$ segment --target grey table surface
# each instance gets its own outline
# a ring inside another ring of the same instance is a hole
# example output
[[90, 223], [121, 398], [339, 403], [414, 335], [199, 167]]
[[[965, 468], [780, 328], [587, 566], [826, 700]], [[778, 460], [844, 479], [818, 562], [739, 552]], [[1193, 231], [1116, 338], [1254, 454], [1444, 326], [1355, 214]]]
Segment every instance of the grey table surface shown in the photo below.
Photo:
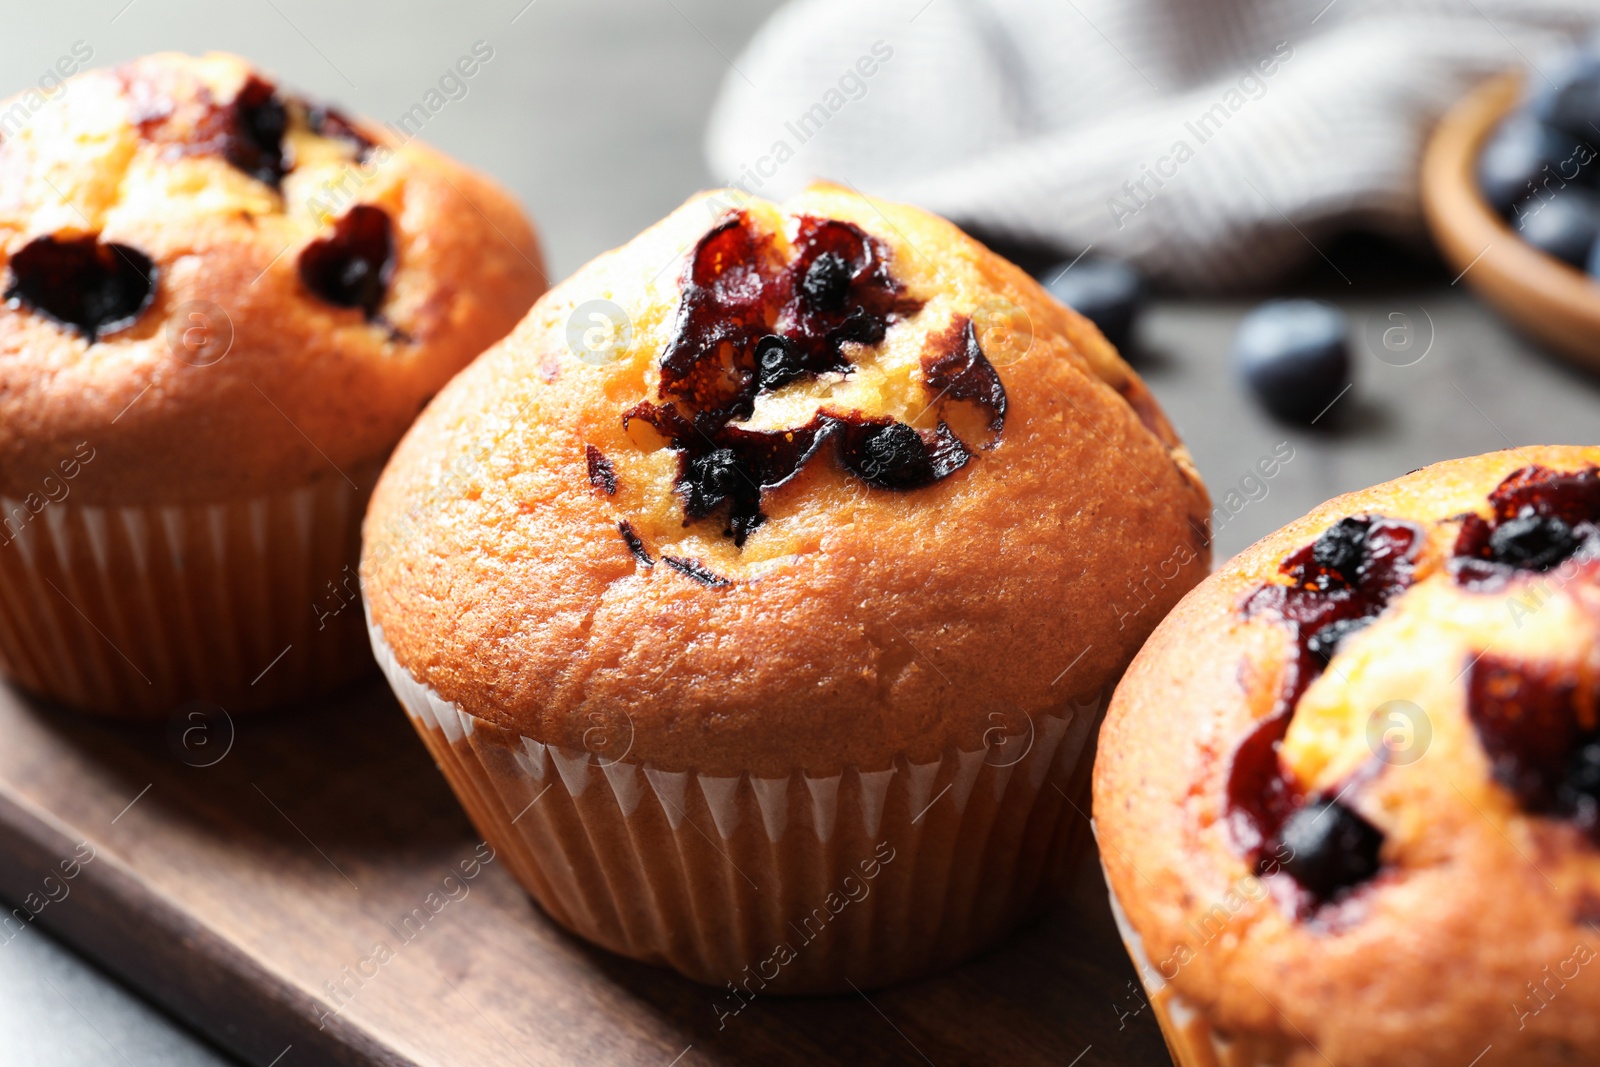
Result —
[[[426, 126], [427, 140], [498, 177], [519, 196], [540, 224], [553, 279], [560, 279], [600, 251], [620, 244], [713, 180], [700, 154], [703, 121], [728, 63], [777, 0], [319, 0], [85, 0], [73, 3], [14, 5], [0, 40], [0, 94], [22, 90], [81, 40], [100, 65], [163, 49], [233, 51], [249, 56], [291, 84], [377, 118], [397, 116], [420, 99], [455, 59], [481, 39], [495, 50], [464, 98], [450, 103]], [[1339, 272], [1321, 269], [1289, 282], [1286, 291], [1311, 292], [1349, 309], [1357, 336], [1357, 385], [1311, 430], [1276, 425], [1248, 400], [1229, 373], [1228, 350], [1237, 319], [1255, 300], [1157, 299], [1141, 330], [1135, 360], [1189, 445], [1216, 498], [1229, 509], [1215, 540], [1219, 560], [1328, 498], [1438, 460], [1516, 445], [1600, 442], [1600, 379], [1571, 369], [1515, 335], [1440, 268], [1390, 251], [1318, 239]], [[0, 948], [0, 1067], [136, 1064], [204, 1065], [232, 1062], [35, 928]], [[1288, 442], [1294, 456], [1271, 481], [1253, 478], [1255, 461]]]

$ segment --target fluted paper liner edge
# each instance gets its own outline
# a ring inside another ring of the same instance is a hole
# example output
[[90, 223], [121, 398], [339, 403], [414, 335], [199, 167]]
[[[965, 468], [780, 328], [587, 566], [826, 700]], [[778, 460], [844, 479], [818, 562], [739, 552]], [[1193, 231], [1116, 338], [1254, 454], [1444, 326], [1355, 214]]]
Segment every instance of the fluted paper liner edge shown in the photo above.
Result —
[[0, 496], [0, 674], [33, 691], [75, 707], [127, 717], [161, 717], [189, 698], [205, 698], [234, 710], [267, 705], [347, 680], [371, 668], [360, 618], [355, 567], [366, 494], [342, 476], [328, 477], [298, 489], [212, 504], [103, 507], [54, 500], [35, 510], [24, 501]]
[[544, 911], [575, 933], [622, 955], [672, 966], [692, 978], [723, 988], [716, 1013], [735, 1013], [757, 993], [810, 993], [879, 986], [947, 966], [990, 944], [1051, 902], [1088, 841], [1086, 750], [1111, 686], [1097, 699], [1036, 722], [1033, 744], [1014, 762], [1001, 764], [1005, 746], [986, 734], [983, 749], [952, 749], [934, 762], [914, 763], [899, 755], [878, 769], [847, 767], [830, 776], [714, 776], [601, 758], [592, 752], [547, 745], [473, 716], [410, 676], [369, 616], [372, 649], [395, 694], [477, 827]]
[[1101, 869], [1106, 882], [1112, 914], [1122, 940], [1132, 960], [1176, 1067], [1279, 1067], [1279, 1060], [1250, 1051], [1218, 1034], [1200, 1010], [1183, 997], [1157, 968], [1153, 967], [1144, 948], [1142, 938], [1129, 921], [1102, 862]]

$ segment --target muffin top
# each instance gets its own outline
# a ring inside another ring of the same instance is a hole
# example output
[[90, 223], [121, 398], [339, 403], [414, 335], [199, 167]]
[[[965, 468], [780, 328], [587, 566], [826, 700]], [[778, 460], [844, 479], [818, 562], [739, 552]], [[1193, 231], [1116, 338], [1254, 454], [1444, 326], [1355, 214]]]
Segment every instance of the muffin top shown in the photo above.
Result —
[[1492, 1063], [1591, 1062], [1600, 1051], [1600, 983], [1577, 977], [1597, 956], [1593, 925], [1600, 916], [1600, 447], [1533, 447], [1437, 464], [1392, 482], [1335, 499], [1254, 545], [1196, 588], [1161, 625], [1127, 671], [1101, 733], [1094, 806], [1107, 873], [1151, 968], [1221, 1032], [1286, 1065], [1396, 1063], [1467, 1065], [1493, 1044]]
[[1143, 384], [1088, 321], [1052, 301], [1029, 277], [947, 223], [923, 212], [820, 185], [779, 206], [729, 191], [702, 195], [624, 247], [600, 257], [546, 295], [517, 329], [442, 392], [407, 436], [381, 479], [365, 527], [364, 583], [372, 618], [413, 676], [477, 715], [545, 743], [606, 748], [601, 755], [704, 773], [886, 767], [893, 752], [982, 748], [987, 730], [1025, 731], [1024, 719], [1091, 697], [1121, 669], [1160, 614], [1205, 572], [1207, 498], [1189, 459]]
[[284, 488], [382, 459], [430, 397], [471, 358], [509, 331], [545, 287], [534, 234], [510, 197], [488, 180], [394, 132], [290, 95], [236, 57], [162, 55], [77, 75], [0, 143], [0, 242], [8, 304], [0, 311], [0, 494], [25, 497], [87, 446], [94, 458], [75, 471], [75, 499], [94, 504], [214, 502]]

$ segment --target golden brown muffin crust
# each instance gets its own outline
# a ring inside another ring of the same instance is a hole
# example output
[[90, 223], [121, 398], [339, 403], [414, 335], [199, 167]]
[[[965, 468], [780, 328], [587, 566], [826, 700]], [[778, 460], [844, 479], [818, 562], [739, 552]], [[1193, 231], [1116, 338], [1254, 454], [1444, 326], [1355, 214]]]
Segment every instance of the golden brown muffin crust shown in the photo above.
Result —
[[[679, 461], [650, 428], [622, 417], [642, 402], [662, 402], [660, 357], [674, 337], [687, 261], [708, 230], [729, 218], [730, 193], [702, 195], [622, 249], [601, 256], [541, 300], [520, 327], [444, 390], [406, 437], [381, 480], [366, 522], [363, 573], [372, 618], [413, 676], [474, 713], [539, 740], [580, 747], [587, 728], [626, 729], [632, 760], [706, 772], [881, 765], [897, 750], [932, 755], [955, 743], [974, 750], [997, 722], [1007, 732], [1096, 691], [1120, 670], [1156, 618], [1205, 571], [1207, 498], [1189, 460], [1140, 382], [1089, 322], [1050, 300], [1032, 280], [942, 219], [821, 186], [780, 205], [742, 199], [736, 204], [782, 265], [804, 217], [846, 221], [881, 243], [912, 310], [890, 325], [881, 344], [848, 347], [854, 368], [763, 393], [746, 425], [776, 431], [803, 426], [820, 411], [897, 419], [932, 433], [942, 411], [972, 447], [973, 459], [949, 476], [911, 492], [872, 487], [821, 453], [761, 499], [765, 520], [737, 547], [719, 516], [689, 522], [674, 483]], [[943, 401], [926, 383], [922, 360], [931, 343], [986, 303], [1008, 315], [1013, 338], [986, 331], [986, 343], [1022, 358], [995, 358], [1007, 401], [1003, 431], [986, 437], [989, 411]], [[626, 310], [628, 342], [613, 361], [585, 362], [568, 345], [575, 310], [598, 299]], [[1136, 612], [1133, 583], [1147, 565], [1167, 573]], [[727, 584], [708, 587], [665, 560], [691, 560]], [[627, 523], [653, 567], [634, 555], [618, 524]], [[605, 463], [591, 481], [593, 452]]]
[[[1186, 597], [1141, 649], [1117, 691], [1100, 737], [1094, 796], [1097, 827], [1110, 882], [1155, 969], [1222, 1034], [1274, 1051], [1284, 1065], [1470, 1064], [1492, 1043], [1490, 1063], [1590, 1063], [1600, 1051], [1600, 982], [1588, 973], [1600, 944], [1590, 923], [1600, 918], [1600, 849], [1562, 819], [1527, 813], [1495, 778], [1468, 711], [1467, 686], [1480, 653], [1593, 681], [1600, 673], [1600, 586], [1590, 565], [1571, 580], [1524, 571], [1503, 589], [1463, 587], [1445, 567], [1465, 513], [1487, 514], [1489, 493], [1512, 472], [1533, 464], [1568, 473], [1600, 465], [1600, 447], [1529, 447], [1438, 464], [1389, 483], [1339, 497], [1245, 550]], [[1289, 627], [1269, 613], [1246, 617], [1241, 606], [1254, 591], [1279, 579], [1279, 564], [1346, 516], [1376, 514], [1416, 522], [1427, 531], [1416, 583], [1370, 626], [1341, 643], [1328, 668], [1306, 690], [1282, 746], [1282, 760], [1312, 792], [1341, 789], [1343, 802], [1384, 833], [1380, 874], [1342, 902], [1301, 921], [1266, 887], [1284, 874], [1257, 881], [1228, 829], [1227, 782], [1234, 754], [1252, 727], [1273, 714], [1294, 646]], [[1414, 762], [1384, 761], [1373, 746], [1373, 715], [1394, 700], [1420, 708], [1427, 747]]]
[[[228, 158], [227, 126], [242, 89], [269, 80], [235, 57], [163, 54], [76, 76], [0, 147], [0, 253], [9, 286], [16, 281], [11, 259], [37, 237], [92, 237], [138, 250], [155, 262], [154, 300], [130, 326], [92, 342], [16, 300], [0, 311], [0, 494], [30, 494], [86, 441], [96, 453], [72, 485], [82, 503], [206, 502], [278, 490], [382, 458], [430, 397], [466, 362], [509, 330], [545, 287], [536, 237], [510, 197], [490, 181], [415, 142], [400, 144], [390, 129], [356, 122], [350, 135], [333, 119], [310, 128], [311, 106], [288, 96], [290, 121], [283, 139], [289, 168], [278, 188]], [[370, 321], [360, 308], [337, 306], [309, 292], [297, 266], [304, 248], [332, 234], [339, 220], [357, 203], [386, 211], [394, 234], [395, 269], [380, 311]], [[214, 331], [233, 330], [232, 347], [219, 362], [198, 367], [180, 357], [182, 331], [196, 324]]]

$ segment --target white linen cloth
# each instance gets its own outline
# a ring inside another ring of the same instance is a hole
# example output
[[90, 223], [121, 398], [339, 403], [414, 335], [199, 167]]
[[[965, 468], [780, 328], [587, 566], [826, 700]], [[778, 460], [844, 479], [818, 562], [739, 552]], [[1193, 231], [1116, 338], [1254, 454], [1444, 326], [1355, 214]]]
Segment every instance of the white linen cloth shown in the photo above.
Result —
[[707, 156], [717, 179], [762, 196], [783, 196], [822, 176], [871, 194], [916, 203], [987, 234], [1127, 259], [1159, 281], [1182, 288], [1215, 290], [1260, 284], [1311, 258], [1336, 230], [1357, 226], [1416, 240], [1422, 237], [1416, 170], [1427, 133], [1447, 106], [1487, 75], [1532, 63], [1536, 83], [1557, 69], [1551, 54], [1600, 20], [1596, 0], [896, 0], [795, 0], [779, 11], [730, 65], [707, 131]]

